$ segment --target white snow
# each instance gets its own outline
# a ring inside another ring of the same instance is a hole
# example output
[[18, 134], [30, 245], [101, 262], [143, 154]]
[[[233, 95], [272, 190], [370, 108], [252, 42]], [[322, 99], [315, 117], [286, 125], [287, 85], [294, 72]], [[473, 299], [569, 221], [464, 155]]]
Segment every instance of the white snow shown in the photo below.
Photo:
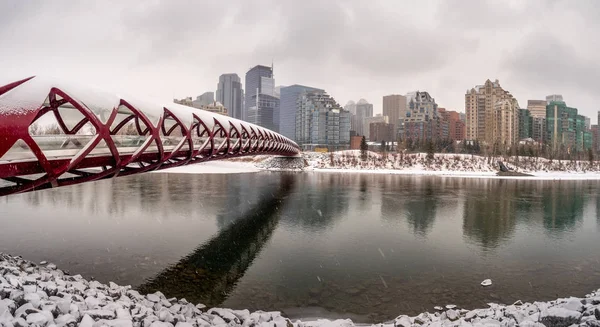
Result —
[[157, 171], [157, 173], [173, 173], [196, 174], [223, 174], [246, 173], [260, 172], [260, 169], [250, 162], [228, 161], [210, 161], [206, 162], [178, 167]]
[[492, 285], [492, 280], [490, 279], [486, 279], [480, 283], [482, 284], [481, 285], [485, 287], [485, 286], [489, 286]]
[[[328, 320], [324, 319], [300, 320], [293, 321], [282, 316], [280, 312], [270, 312], [213, 308], [205, 311], [204, 306], [191, 304], [184, 300], [168, 299], [160, 292], [143, 296], [129, 286], [105, 285], [95, 281], [89, 282], [79, 275], [70, 276], [50, 265], [38, 266], [19, 257], [13, 257], [0, 253], [0, 326], [24, 326], [28, 324], [42, 326], [65, 326], [69, 325], [90, 326], [161, 326], [178, 327], [201, 326], [205, 327], [216, 326], [327, 327], [357, 326], [349, 319]], [[546, 302], [523, 303], [519, 302], [509, 305], [490, 303], [488, 308], [477, 309], [469, 311], [454, 305], [435, 307], [436, 313], [424, 312], [414, 317], [402, 315], [391, 321], [371, 326], [389, 327], [410, 326], [432, 327], [437, 326], [548, 326], [559, 325], [600, 326], [600, 290], [590, 293], [583, 299], [574, 297]], [[60, 291], [37, 291], [44, 300], [40, 307], [23, 298], [23, 287], [28, 285], [33, 277], [39, 289], [50, 282], [60, 285]], [[82, 300], [80, 284], [88, 297], [95, 297], [97, 301]], [[18, 283], [8, 283], [12, 279], [17, 279]]]

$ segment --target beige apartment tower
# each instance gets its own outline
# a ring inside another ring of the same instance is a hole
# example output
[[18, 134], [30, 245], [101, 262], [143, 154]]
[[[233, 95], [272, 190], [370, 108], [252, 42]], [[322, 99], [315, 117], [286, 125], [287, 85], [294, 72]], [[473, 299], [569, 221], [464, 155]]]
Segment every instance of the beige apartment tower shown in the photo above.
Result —
[[394, 125], [394, 131], [396, 131], [398, 127], [398, 119], [406, 115], [407, 107], [407, 101], [405, 96], [401, 95], [394, 94], [392, 95], [383, 96], [383, 116], [387, 116], [390, 124]]
[[546, 116], [546, 109], [547, 101], [545, 100], [528, 100], [527, 104], [527, 108], [530, 112], [531, 117], [536, 118], [545, 118]]
[[[498, 80], [493, 82], [488, 79], [483, 85], [478, 85], [466, 92], [465, 97], [466, 125], [466, 139], [471, 140], [479, 140], [491, 145], [500, 140], [505, 141], [511, 140], [506, 144], [512, 144], [518, 137], [518, 127], [515, 136], [511, 137], [507, 137], [508, 134], [514, 134], [514, 120], [518, 118], [518, 104], [510, 93], [502, 88]], [[507, 116], [507, 110], [513, 110], [511, 117]], [[512, 123], [508, 124], [509, 118], [513, 121]], [[510, 100], [504, 104], [503, 100]]]
[[518, 126], [519, 124], [518, 105], [515, 99], [504, 99], [499, 101], [494, 105], [493, 118], [493, 123], [492, 127], [493, 133], [493, 140], [496, 144], [508, 146], [518, 142], [518, 133], [519, 135]]

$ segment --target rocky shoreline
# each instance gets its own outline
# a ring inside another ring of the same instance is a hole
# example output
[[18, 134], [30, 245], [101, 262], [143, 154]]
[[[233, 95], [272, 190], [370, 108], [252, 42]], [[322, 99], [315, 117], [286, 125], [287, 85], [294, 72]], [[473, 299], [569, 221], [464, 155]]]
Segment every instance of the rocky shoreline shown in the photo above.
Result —
[[[78, 275], [72, 276], [58, 269], [55, 265], [44, 262], [36, 264], [22, 258], [0, 253], [0, 327], [43, 326], [47, 327], [76, 326], [92, 327], [101, 326], [151, 326], [155, 327], [168, 326], [188, 327], [193, 326], [262, 326], [287, 327], [354, 326], [351, 320], [338, 320], [292, 321], [282, 316], [280, 312], [268, 312], [214, 308], [210, 309], [201, 304], [194, 305], [183, 299], [167, 298], [160, 292], [143, 295], [128, 286], [120, 286], [112, 282], [106, 285], [96, 281], [89, 281]], [[399, 316], [393, 321], [377, 325], [386, 327], [439, 326], [573, 326], [600, 327], [600, 289], [582, 298], [568, 298], [545, 302], [523, 303], [519, 301], [511, 305], [489, 304], [488, 309], [464, 310], [452, 305], [437, 308], [435, 313], [422, 313], [415, 317]]]

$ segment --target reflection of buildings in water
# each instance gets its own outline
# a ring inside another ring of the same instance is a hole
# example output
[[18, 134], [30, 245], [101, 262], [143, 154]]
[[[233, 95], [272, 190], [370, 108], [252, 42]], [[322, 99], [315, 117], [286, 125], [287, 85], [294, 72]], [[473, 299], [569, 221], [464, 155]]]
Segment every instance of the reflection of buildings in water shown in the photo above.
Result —
[[348, 189], [356, 184], [356, 180], [352, 180], [349, 174], [339, 174], [335, 173], [327, 174], [318, 173], [316, 174], [298, 174], [294, 175], [299, 192], [289, 199], [286, 205], [284, 220], [287, 224], [314, 231], [321, 231], [325, 228], [332, 226], [335, 220], [341, 218], [348, 209], [349, 203]]
[[275, 180], [275, 185], [270, 185], [273, 187], [265, 187], [265, 179], [257, 178], [239, 178], [239, 176], [228, 174], [223, 174], [223, 176], [227, 176], [227, 180], [223, 184], [226, 188], [227, 199], [217, 215], [217, 224], [219, 229], [223, 229], [241, 217], [246, 213], [256, 206], [260, 199], [266, 196], [271, 196], [270, 192], [267, 194], [260, 193], [259, 190], [277, 189], [279, 181]]
[[423, 184], [425, 184], [419, 193], [423, 196], [421, 200], [409, 200], [405, 205], [407, 221], [412, 229], [413, 233], [423, 236], [426, 236], [431, 229], [435, 220], [437, 203], [438, 199], [436, 192], [437, 188], [433, 185], [433, 181], [431, 179], [427, 179]]
[[[600, 193], [597, 193], [596, 198], [596, 216], [598, 228], [600, 229]], [[597, 190], [596, 192], [598, 192]]]
[[49, 206], [73, 209], [81, 212], [82, 216], [107, 216], [113, 219], [127, 219], [134, 216], [139, 216], [140, 211], [149, 217], [154, 217], [161, 220], [169, 217], [174, 213], [191, 216], [201, 213], [206, 213], [222, 207], [227, 198], [207, 198], [205, 194], [222, 194], [226, 183], [223, 175], [170, 174], [166, 173], [150, 174], [130, 176], [117, 179], [111, 179], [28, 193], [22, 195], [30, 206]]
[[193, 302], [213, 306], [218, 305], [224, 301], [264, 246], [271, 236], [279, 221], [280, 214], [279, 209], [283, 207], [287, 195], [293, 191], [295, 176], [282, 174], [278, 190], [260, 199], [254, 208], [225, 228], [216, 236], [195, 250], [189, 255], [139, 287], [140, 291], [146, 293], [161, 291], [169, 297], [185, 298]]
[[580, 181], [570, 181], [566, 182], [556, 181], [546, 186], [542, 191], [542, 208], [544, 216], [544, 228], [550, 233], [555, 235], [575, 228], [582, 223], [584, 207], [585, 203], [583, 185]]
[[431, 178], [396, 176], [384, 176], [384, 182], [380, 184], [382, 188], [381, 209], [382, 219], [387, 220], [401, 219], [405, 218], [407, 223], [413, 234], [421, 236], [426, 236], [431, 230], [436, 218], [437, 208], [440, 194], [444, 192], [443, 187], [437, 185], [438, 180]]
[[[495, 248], [510, 238], [514, 232], [516, 223], [516, 205], [514, 195], [517, 184], [510, 181], [498, 180], [488, 181], [479, 184], [475, 191], [478, 194], [470, 194], [465, 197], [464, 202], [463, 225], [463, 234], [476, 243], [485, 249], [490, 248]], [[472, 181], [476, 183], [479, 181]]]

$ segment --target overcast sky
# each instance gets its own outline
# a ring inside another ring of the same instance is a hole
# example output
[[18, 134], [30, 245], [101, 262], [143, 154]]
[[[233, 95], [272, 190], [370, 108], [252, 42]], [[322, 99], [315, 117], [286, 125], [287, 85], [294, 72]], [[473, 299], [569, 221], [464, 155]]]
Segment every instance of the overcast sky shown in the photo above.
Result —
[[521, 106], [525, 107], [528, 99], [543, 99], [551, 93], [562, 93], [568, 105], [577, 107], [596, 122], [600, 83], [600, 0], [417, 0], [413, 1], [337, 0], [156, 0], [142, 1], [0, 0], [0, 76], [49, 75], [133, 94], [170, 100], [174, 97], [195, 96], [207, 91], [215, 91], [218, 77], [222, 73], [237, 73], [243, 80], [247, 70], [257, 64], [269, 65], [274, 60], [276, 85], [301, 84], [323, 88], [343, 105], [349, 100], [367, 99], [381, 113], [382, 95], [419, 90], [429, 91], [440, 107], [464, 111], [464, 92], [488, 79], [499, 79], [503, 87], [515, 95]]

